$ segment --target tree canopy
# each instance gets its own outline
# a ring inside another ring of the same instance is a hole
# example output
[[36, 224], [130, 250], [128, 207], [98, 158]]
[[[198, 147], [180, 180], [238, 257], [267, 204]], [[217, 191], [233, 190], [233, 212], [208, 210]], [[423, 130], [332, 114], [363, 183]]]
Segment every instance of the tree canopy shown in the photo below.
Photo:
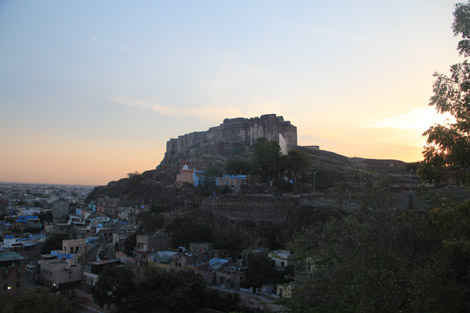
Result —
[[244, 284], [247, 287], [255, 287], [259, 288], [264, 284], [273, 284], [286, 282], [286, 276], [292, 275], [292, 271], [290, 267], [287, 271], [280, 271], [275, 268], [274, 262], [266, 256], [262, 256], [250, 254], [247, 257], [248, 264], [249, 266], [245, 273], [246, 277]]
[[172, 243], [173, 247], [185, 246], [189, 246], [190, 242], [211, 242], [211, 230], [208, 226], [199, 224], [193, 223], [191, 219], [183, 218], [177, 218], [168, 226], [168, 230], [172, 233], [173, 237]]
[[45, 240], [44, 244], [41, 250], [41, 254], [47, 254], [51, 252], [51, 250], [58, 250], [62, 249], [62, 241], [64, 240], [73, 239], [67, 234], [55, 234]]
[[0, 298], [0, 313], [74, 313], [79, 312], [80, 305], [74, 300], [66, 300], [61, 294], [51, 294], [48, 288], [40, 288], [30, 289], [17, 294], [3, 294]]
[[468, 312], [469, 302], [468, 291], [470, 287], [469, 270], [469, 255], [468, 227], [464, 227], [468, 223], [470, 205], [468, 203], [456, 207], [435, 209], [429, 213], [419, 212], [412, 208], [406, 211], [393, 211], [385, 209], [362, 209], [342, 217], [332, 218], [320, 227], [306, 229], [297, 235], [289, 246], [310, 269], [306, 274], [296, 276], [295, 286], [292, 300], [288, 300], [287, 305], [291, 313], [322, 312]]
[[115, 306], [118, 312], [124, 311], [128, 305], [130, 300], [133, 296], [135, 294], [136, 282], [134, 273], [129, 268], [120, 266], [109, 266], [104, 268], [102, 272], [99, 274], [99, 278], [92, 291], [93, 300], [101, 307], [108, 306], [108, 310], [113, 305]]
[[198, 307], [201, 303], [203, 298], [204, 282], [201, 275], [190, 272], [167, 272], [157, 268], [147, 268], [142, 278], [138, 283], [136, 297], [134, 301], [137, 308], [143, 310], [146, 308], [164, 308], [171, 312], [189, 312]]
[[[423, 152], [425, 165], [433, 169], [450, 168], [459, 170], [470, 166], [470, 63], [467, 60], [450, 66], [450, 76], [439, 73], [434, 74], [435, 80], [433, 84], [433, 95], [430, 99], [429, 105], [434, 106], [438, 113], [448, 113], [452, 116], [453, 120], [445, 124], [431, 126], [423, 135], [427, 136], [427, 145]], [[454, 19], [452, 27], [454, 35], [459, 35], [463, 38], [459, 43], [457, 48], [460, 54], [466, 57], [470, 57], [470, 3], [455, 4]], [[421, 172], [428, 175], [422, 178], [429, 180], [433, 178], [432, 171], [428, 169]]]
[[259, 174], [266, 180], [272, 179], [280, 176], [280, 168], [281, 150], [279, 145], [277, 142], [271, 141], [265, 138], [259, 138], [254, 146], [254, 171]]

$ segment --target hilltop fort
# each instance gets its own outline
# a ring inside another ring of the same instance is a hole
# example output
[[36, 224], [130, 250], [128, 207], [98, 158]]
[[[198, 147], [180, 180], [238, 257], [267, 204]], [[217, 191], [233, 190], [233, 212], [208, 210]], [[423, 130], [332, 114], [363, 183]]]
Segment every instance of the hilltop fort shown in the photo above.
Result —
[[244, 149], [255, 144], [258, 139], [264, 137], [271, 141], [278, 142], [284, 155], [297, 146], [297, 128], [288, 121], [284, 121], [284, 117], [273, 114], [267, 114], [260, 117], [248, 118], [241, 118], [225, 119], [221, 125], [213, 127], [206, 131], [194, 132], [171, 139], [167, 142], [167, 146], [165, 156], [165, 160], [181, 157], [191, 156], [204, 154], [221, 155], [228, 155]]

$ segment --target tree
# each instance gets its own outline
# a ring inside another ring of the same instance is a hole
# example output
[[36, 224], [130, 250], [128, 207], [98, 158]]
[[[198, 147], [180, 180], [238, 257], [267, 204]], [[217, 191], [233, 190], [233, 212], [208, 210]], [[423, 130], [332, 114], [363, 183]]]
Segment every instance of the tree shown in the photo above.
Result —
[[53, 220], [53, 216], [51, 211], [41, 211], [38, 215], [38, 217], [43, 225], [45, 224], [43, 223], [47, 221], [52, 222]]
[[[433, 90], [434, 94], [430, 99], [429, 105], [434, 106], [437, 112], [442, 113], [449, 113], [453, 117], [454, 121], [443, 125], [433, 125], [422, 135], [427, 136], [427, 145], [423, 152], [425, 164], [434, 168], [450, 168], [459, 171], [470, 166], [470, 63], [466, 60], [460, 63], [455, 64], [450, 67], [451, 76], [438, 73], [434, 73], [435, 80], [433, 84]], [[470, 57], [470, 2], [466, 4], [462, 3], [455, 5], [454, 20], [452, 27], [454, 35], [461, 35], [463, 39], [459, 43], [457, 48], [460, 54], [466, 57]], [[428, 170], [423, 173], [430, 173]]]
[[219, 177], [223, 176], [223, 170], [220, 166], [211, 165], [206, 169], [204, 177], [205, 176], [204, 186], [210, 189], [211, 190], [215, 187], [216, 183], [215, 179], [217, 178], [215, 177]]
[[129, 235], [124, 242], [124, 252], [129, 255], [133, 252], [136, 245], [136, 238], [137, 234], [136, 233], [132, 233], [134, 234]]
[[310, 227], [296, 235], [288, 248], [296, 252], [300, 259], [312, 265], [311, 270], [303, 275], [296, 275], [295, 287], [292, 300], [288, 300], [287, 305], [291, 313], [298, 312], [467, 312], [469, 301], [467, 295], [470, 283], [457, 280], [455, 274], [458, 268], [445, 253], [442, 242], [447, 235], [436, 227], [438, 220], [448, 222], [446, 229], [462, 229], [461, 239], [467, 232], [463, 226], [467, 224], [457, 222], [468, 209], [462, 210], [452, 218], [437, 219], [432, 215], [424, 214], [411, 207], [406, 211], [394, 211], [383, 209], [364, 208], [342, 217], [332, 218], [318, 228]]
[[126, 174], [128, 175], [128, 182], [127, 184], [128, 188], [134, 188], [144, 180], [144, 179], [143, 175], [136, 171], [135, 172]]
[[142, 211], [144, 212], [140, 212], [137, 216], [137, 220], [142, 223], [143, 231], [146, 233], [150, 233], [155, 231], [155, 230], [164, 226], [164, 217], [161, 215], [152, 213], [148, 211]]
[[67, 300], [60, 294], [51, 294], [48, 288], [42, 287], [40, 288], [30, 289], [18, 294], [3, 294], [0, 298], [0, 313], [74, 313], [79, 312], [80, 305], [75, 299]]
[[103, 269], [99, 276], [97, 283], [93, 286], [92, 291], [93, 300], [102, 308], [107, 305], [109, 310], [112, 305], [114, 305], [118, 312], [123, 312], [128, 305], [129, 301], [135, 294], [136, 285], [135, 276], [131, 269], [121, 266], [108, 266]]
[[280, 176], [281, 154], [281, 150], [279, 145], [277, 142], [271, 141], [265, 138], [259, 138], [254, 146], [254, 168], [255, 172], [259, 174], [266, 180], [268, 180]]
[[258, 288], [265, 284], [273, 284], [283, 282], [285, 282], [285, 277], [293, 272], [289, 271], [278, 271], [275, 267], [274, 262], [266, 256], [259, 256], [251, 254], [247, 255], [248, 268], [245, 272], [246, 277], [245, 282], [246, 287], [254, 287]]
[[295, 181], [299, 176], [305, 176], [305, 174], [309, 167], [311, 163], [310, 159], [308, 157], [303, 151], [299, 150], [292, 150], [288, 152], [287, 158], [287, 162], [286, 166], [290, 177], [294, 178]]
[[71, 239], [70, 235], [66, 234], [56, 234], [46, 239], [42, 248], [41, 251], [42, 254], [46, 254], [51, 252], [51, 250], [58, 250], [62, 249], [62, 241], [65, 240]]
[[207, 226], [193, 223], [191, 219], [177, 218], [168, 226], [168, 230], [173, 234], [173, 238], [172, 243], [173, 247], [188, 246], [192, 242], [207, 242], [211, 241], [211, 229]]
[[253, 172], [253, 163], [250, 159], [246, 159], [230, 158], [225, 165], [225, 171], [232, 175], [245, 174], [245, 175], [249, 174]]
[[143, 278], [138, 282], [135, 303], [136, 307], [142, 311], [146, 308], [152, 308], [153, 310], [161, 308], [167, 309], [170, 312], [185, 312], [192, 311], [200, 305], [203, 297], [204, 283], [202, 276], [191, 272], [167, 272], [157, 268], [148, 268], [144, 273]]

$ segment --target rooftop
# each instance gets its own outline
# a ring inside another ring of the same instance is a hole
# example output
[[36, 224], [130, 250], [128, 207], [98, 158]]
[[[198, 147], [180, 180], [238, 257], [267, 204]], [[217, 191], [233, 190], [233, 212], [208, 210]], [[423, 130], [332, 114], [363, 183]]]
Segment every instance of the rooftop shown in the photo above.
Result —
[[2, 262], [19, 261], [24, 259], [25, 258], [15, 252], [2, 252], [4, 253], [0, 253], [0, 263]]

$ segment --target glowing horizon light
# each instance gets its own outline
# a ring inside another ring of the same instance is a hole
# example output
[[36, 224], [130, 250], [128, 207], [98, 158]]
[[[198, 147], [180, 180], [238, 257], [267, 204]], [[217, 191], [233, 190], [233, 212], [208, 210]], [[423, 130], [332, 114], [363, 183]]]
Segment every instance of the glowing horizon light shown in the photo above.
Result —
[[366, 125], [367, 127], [382, 128], [390, 128], [410, 130], [420, 130], [425, 131], [430, 127], [436, 124], [444, 125], [455, 122], [455, 120], [451, 114], [447, 113], [441, 114], [436, 112], [434, 108], [430, 107], [422, 109], [415, 109], [408, 112], [389, 118], [385, 118], [374, 122], [370, 124]]

